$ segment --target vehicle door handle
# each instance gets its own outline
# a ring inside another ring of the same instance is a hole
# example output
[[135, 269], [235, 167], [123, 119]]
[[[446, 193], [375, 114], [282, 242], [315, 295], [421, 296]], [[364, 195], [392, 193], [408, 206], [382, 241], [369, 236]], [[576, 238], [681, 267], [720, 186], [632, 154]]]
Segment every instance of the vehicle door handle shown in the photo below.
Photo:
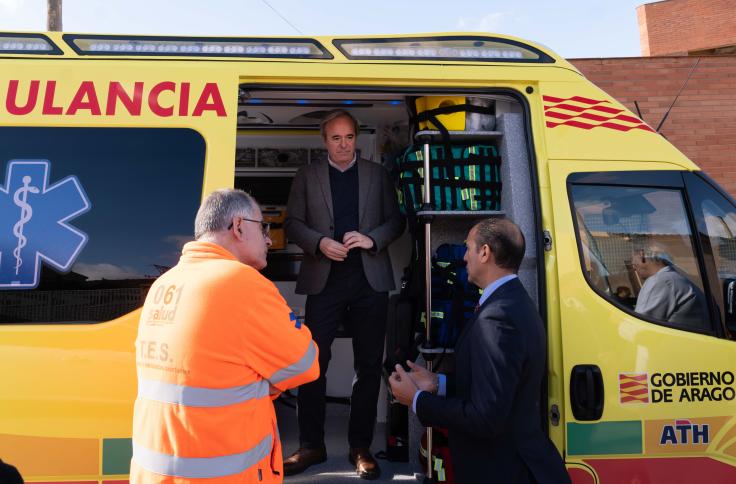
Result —
[[570, 398], [573, 414], [576, 420], [583, 421], [589, 421], [598, 420], [602, 417], [604, 402], [604, 389], [602, 375], [600, 369], [597, 365], [577, 365], [571, 370], [570, 387]]

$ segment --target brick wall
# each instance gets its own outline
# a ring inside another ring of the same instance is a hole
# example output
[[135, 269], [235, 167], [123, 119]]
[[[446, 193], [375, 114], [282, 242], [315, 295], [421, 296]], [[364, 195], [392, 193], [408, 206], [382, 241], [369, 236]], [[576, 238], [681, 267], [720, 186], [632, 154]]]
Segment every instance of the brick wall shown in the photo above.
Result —
[[643, 5], [637, 7], [642, 56], [649, 56], [683, 54], [695, 51], [732, 45], [736, 44], [736, 0], [667, 0]]
[[685, 57], [578, 59], [570, 60], [585, 76], [636, 114], [634, 100], [638, 102], [644, 121], [656, 129], [665, 113], [690, 73], [693, 66], [698, 63], [687, 85], [681, 94], [661, 130], [662, 134], [681, 151], [721, 184], [731, 195], [736, 197], [736, 88], [736, 56], [708, 56], [702, 57]]

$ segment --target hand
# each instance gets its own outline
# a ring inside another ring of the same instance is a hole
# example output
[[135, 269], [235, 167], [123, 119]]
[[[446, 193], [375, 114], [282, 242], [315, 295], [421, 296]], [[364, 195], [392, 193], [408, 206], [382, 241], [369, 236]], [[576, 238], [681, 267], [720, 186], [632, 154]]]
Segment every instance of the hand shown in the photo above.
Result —
[[389, 378], [389, 382], [393, 396], [400, 403], [409, 407], [412, 405], [414, 396], [419, 389], [409, 375], [401, 366], [397, 364], [394, 371]]
[[329, 259], [340, 262], [344, 260], [348, 253], [348, 249], [342, 244], [332, 239], [327, 237], [323, 237], [319, 243], [319, 248], [322, 253]]
[[372, 249], [374, 245], [373, 241], [371, 238], [356, 231], [346, 232], [343, 238], [343, 244], [347, 249], [360, 248], [368, 250]]
[[437, 393], [439, 384], [439, 380], [438, 375], [417, 364], [407, 360], [407, 364], [411, 370], [409, 376], [420, 390], [432, 393]]

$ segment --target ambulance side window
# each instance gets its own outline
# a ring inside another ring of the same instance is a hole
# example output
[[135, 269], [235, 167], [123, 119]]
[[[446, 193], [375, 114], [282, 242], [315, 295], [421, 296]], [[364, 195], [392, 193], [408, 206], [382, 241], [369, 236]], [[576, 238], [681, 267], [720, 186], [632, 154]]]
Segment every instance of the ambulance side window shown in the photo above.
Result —
[[686, 210], [682, 189], [632, 186], [574, 184], [570, 188], [583, 270], [591, 286], [601, 295], [616, 305], [644, 319], [668, 326], [699, 332], [710, 332], [711, 328], [693, 236]]
[[725, 318], [725, 322], [731, 337], [736, 339], [736, 209], [733, 202], [700, 177], [695, 175], [687, 175], [687, 186], [693, 210], [700, 234], [706, 253], [712, 254], [714, 268], [717, 280], [712, 283], [717, 288], [713, 295]]
[[0, 324], [49, 323], [96, 323], [120, 317], [140, 307], [153, 281], [177, 262], [183, 243], [193, 238], [193, 221], [201, 198], [206, 143], [197, 131], [179, 128], [98, 128], [0, 127]]

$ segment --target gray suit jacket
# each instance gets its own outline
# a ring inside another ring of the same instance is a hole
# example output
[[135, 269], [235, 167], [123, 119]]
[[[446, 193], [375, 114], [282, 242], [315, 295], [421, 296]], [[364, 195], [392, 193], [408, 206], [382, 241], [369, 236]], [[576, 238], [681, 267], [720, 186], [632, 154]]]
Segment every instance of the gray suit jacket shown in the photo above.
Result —
[[[305, 251], [297, 282], [296, 293], [311, 295], [320, 293], [325, 286], [333, 262], [322, 254], [318, 247], [319, 240], [323, 237], [334, 238], [334, 221], [328, 161], [320, 161], [301, 168], [294, 179], [288, 201], [285, 228], [286, 236]], [[369, 283], [375, 291], [389, 291], [395, 288], [393, 272], [387, 248], [404, 230], [405, 220], [399, 211], [395, 189], [387, 171], [381, 165], [362, 159], [357, 159], [359, 186], [359, 232], [372, 238], [376, 244], [372, 250], [361, 250], [364, 272]]]
[[707, 318], [705, 298], [702, 291], [674, 268], [666, 265], [656, 273], [645, 280], [638, 295], [635, 312], [660, 320], [686, 326], [702, 327]]

